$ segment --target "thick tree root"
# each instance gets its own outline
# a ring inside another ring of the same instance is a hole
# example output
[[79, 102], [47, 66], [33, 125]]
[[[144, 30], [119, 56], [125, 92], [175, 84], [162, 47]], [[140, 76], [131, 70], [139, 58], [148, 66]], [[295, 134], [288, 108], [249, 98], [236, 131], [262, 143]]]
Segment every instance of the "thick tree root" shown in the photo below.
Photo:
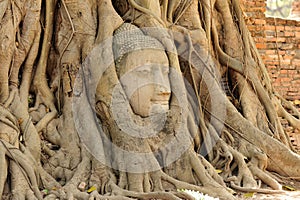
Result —
[[281, 190], [282, 188], [282, 186], [274, 179], [268, 175], [268, 174], [257, 167], [255, 166], [251, 166], [250, 164], [249, 168], [251, 171], [253, 175], [254, 176], [258, 177], [261, 180], [266, 184], [272, 188], [272, 189], [277, 190]]
[[[112, 193], [117, 195], [131, 197], [141, 199], [150, 199], [154, 198], [161, 199], [165, 199], [180, 200], [180, 198], [175, 195], [177, 194], [173, 194], [168, 192], [157, 192], [141, 193], [125, 190], [120, 188], [114, 183], [110, 183], [110, 186], [112, 190]], [[192, 199], [191, 197], [187, 199]]]
[[[165, 0], [160, 1], [140, 0], [119, 1], [129, 5], [130, 20], [141, 28], [148, 27], [166, 30], [145, 33], [157, 39], [166, 46], [169, 63], [180, 75], [183, 70], [186, 80], [190, 82], [196, 97], [195, 101], [200, 107], [187, 113], [179, 112], [172, 112], [170, 123], [154, 141], [129, 139], [123, 132], [109, 132], [118, 130], [118, 126], [104, 132], [112, 142], [120, 142], [125, 149], [150, 152], [159, 152], [162, 139], [177, 138], [176, 130], [168, 130], [171, 123], [187, 125], [185, 137], [195, 143], [175, 162], [157, 171], [137, 174], [132, 172], [121, 172], [116, 169], [109, 169], [86, 152], [76, 132], [72, 110], [72, 104], [74, 81], [82, 62], [94, 46], [113, 36], [113, 32], [124, 22], [115, 11], [110, 0], [89, 1], [75, 0], [15, 1], [2, 0], [0, 4], [0, 36], [1, 40], [0, 55], [0, 103], [4, 103], [4, 107], [0, 106], [0, 200], [5, 187], [10, 184], [12, 198], [34, 200], [43, 198], [39, 190], [43, 187], [52, 191], [44, 199], [72, 199], [93, 200], [112, 199], [193, 199], [179, 190], [190, 189], [223, 199], [234, 200], [233, 191], [226, 186], [244, 192], [254, 192], [270, 194], [281, 193], [281, 186], [276, 179], [265, 171], [267, 169], [276, 171], [286, 176], [299, 175], [300, 156], [291, 152], [287, 147], [291, 145], [279, 122], [278, 116], [285, 117], [293, 127], [300, 129], [300, 120], [290, 114], [286, 109], [292, 110], [299, 119], [300, 115], [290, 104], [280, 97], [272, 103], [274, 96], [270, 82], [247, 29], [237, 0], [228, 1], [216, 0], [191, 1]], [[223, 121], [208, 110], [213, 107], [218, 111], [224, 109], [219, 102], [214, 105], [209, 105], [213, 97], [209, 90], [217, 90], [222, 93], [216, 71], [230, 79], [231, 102], [224, 96], [227, 115]], [[108, 74], [106, 86], [113, 88], [118, 82], [117, 74]], [[101, 119], [103, 123], [115, 123], [111, 113], [103, 108], [98, 117], [108, 115], [107, 119]], [[89, 194], [86, 189], [78, 188], [79, 182], [85, 182], [89, 187], [94, 186], [97, 190]], [[196, 153], [202, 146], [208, 151], [207, 160]], [[108, 148], [109, 156], [105, 155], [109, 161], [116, 159], [117, 155]], [[175, 42], [166, 29], [180, 33]], [[174, 43], [179, 45], [177, 51], [188, 64], [179, 62]], [[260, 189], [259, 180], [275, 190]], [[29, 92], [36, 99], [34, 108], [28, 100]], [[48, 87], [54, 79], [59, 80], [56, 89]], [[169, 101], [172, 108], [181, 106], [174, 99]], [[29, 113], [34, 111], [40, 115], [32, 121]], [[179, 81], [171, 85], [176, 86], [182, 84], [182, 92], [187, 84]], [[187, 121], [176, 121], [177, 115], [182, 115]], [[194, 56], [201, 67], [192, 66]], [[40, 143], [43, 139], [43, 156], [40, 155]], [[51, 72], [53, 62], [57, 69], [57, 74]], [[106, 71], [114, 73], [114, 63], [109, 63], [113, 66]], [[255, 103], [247, 105], [252, 96], [255, 98]], [[153, 162], [158, 162], [157, 155], [153, 153]], [[108, 55], [102, 52], [99, 60], [106, 60], [103, 55]], [[211, 84], [206, 83], [214, 83], [218, 88], [210, 88]], [[112, 94], [107, 92], [105, 99], [110, 98]], [[162, 164], [167, 156], [162, 154]], [[110, 99], [103, 104], [110, 106]], [[245, 87], [250, 93], [242, 93]], [[7, 108], [11, 108], [11, 113], [7, 114]], [[195, 122], [199, 116], [200, 125]], [[41, 32], [40, 22], [44, 26]], [[108, 130], [112, 126], [102, 127]], [[120, 155], [120, 164], [124, 161]], [[100, 67], [107, 67], [100, 62]], [[188, 98], [185, 93], [182, 98]], [[201, 73], [206, 70], [209, 74]], [[131, 165], [130, 159], [126, 164]], [[111, 47], [104, 50], [111, 51]], [[94, 78], [92, 68], [90, 72]], [[49, 57], [54, 59], [49, 62]]]
[[[28, 180], [27, 180], [30, 187], [34, 193], [35, 196], [40, 200], [42, 199], [42, 196], [40, 192], [38, 187], [38, 183], [37, 178], [39, 177], [35, 168], [33, 168], [34, 164], [32, 164], [32, 160], [30, 161], [27, 156], [26, 156], [18, 149], [5, 141], [1, 140], [1, 144], [3, 152], [5, 152], [5, 155], [16, 163], [19, 168], [21, 167], [24, 172], [28, 178]], [[4, 188], [4, 183], [1, 183], [0, 187], [3, 188]], [[7, 172], [7, 168], [6, 170], [2, 169]], [[2, 157], [2, 158], [6, 159], [3, 157]]]
[[266, 189], [250, 188], [242, 187], [235, 185], [235, 183], [234, 182], [230, 182], [231, 187], [236, 190], [243, 192], [253, 192], [267, 194], [280, 194], [285, 192], [281, 190], [272, 190]]
[[[291, 102], [289, 102], [281, 97], [281, 96], [277, 94], [277, 96], [276, 94], [277, 99], [274, 99], [274, 103], [277, 111], [278, 116], [281, 117], [285, 118], [293, 128], [300, 130], [300, 128], [299, 111], [293, 106]], [[293, 113], [293, 114], [289, 113], [285, 108], [290, 109]], [[294, 117], [297, 116], [298, 118]], [[295, 116], [293, 116], [294, 113]]]

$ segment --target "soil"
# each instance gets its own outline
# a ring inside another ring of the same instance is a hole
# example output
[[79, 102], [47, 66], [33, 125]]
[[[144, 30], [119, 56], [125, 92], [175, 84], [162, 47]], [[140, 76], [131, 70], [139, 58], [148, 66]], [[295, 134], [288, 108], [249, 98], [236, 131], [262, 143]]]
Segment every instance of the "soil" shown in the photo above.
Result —
[[262, 200], [299, 200], [300, 198], [300, 191], [295, 191], [291, 192], [286, 192], [283, 194], [271, 194], [273, 195], [267, 194], [254, 194], [253, 197], [246, 197], [242, 194], [243, 195], [240, 195], [238, 199], [244, 199], [251, 200], [249, 199]]

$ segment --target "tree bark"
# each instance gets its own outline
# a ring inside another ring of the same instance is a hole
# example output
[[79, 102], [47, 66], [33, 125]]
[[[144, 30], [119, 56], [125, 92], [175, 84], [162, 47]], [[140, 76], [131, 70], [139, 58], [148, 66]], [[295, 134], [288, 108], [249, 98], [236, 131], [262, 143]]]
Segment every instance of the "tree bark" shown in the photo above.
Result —
[[[280, 122], [279, 117], [285, 117], [293, 127], [299, 128], [299, 120], [289, 114], [285, 108], [296, 110], [273, 90], [269, 77], [243, 19], [239, 0], [204, 0], [89, 0], [36, 0], [14, 1], [2, 0], [0, 4], [0, 180], [0, 198], [30, 199], [193, 199], [183, 190], [194, 190], [222, 199], [235, 199], [234, 191], [269, 193], [281, 192], [281, 186], [275, 178], [269, 175], [269, 170], [285, 177], [300, 177], [300, 156], [293, 151], [291, 143]], [[136, 110], [150, 105], [149, 116], [139, 115]], [[266, 187], [260, 188], [259, 181], [263, 182]], [[135, 102], [140, 106], [134, 107]]]

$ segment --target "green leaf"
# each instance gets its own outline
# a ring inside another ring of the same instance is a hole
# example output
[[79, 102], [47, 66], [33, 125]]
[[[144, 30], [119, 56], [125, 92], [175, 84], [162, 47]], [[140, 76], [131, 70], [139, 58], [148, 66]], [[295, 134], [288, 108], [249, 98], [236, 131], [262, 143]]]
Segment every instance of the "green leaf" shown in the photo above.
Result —
[[221, 172], [222, 174], [222, 170], [219, 169], [215, 169], [216, 173], [220, 174]]
[[49, 191], [48, 189], [44, 189], [43, 191], [42, 189], [42, 193], [46, 195], [50, 192]]

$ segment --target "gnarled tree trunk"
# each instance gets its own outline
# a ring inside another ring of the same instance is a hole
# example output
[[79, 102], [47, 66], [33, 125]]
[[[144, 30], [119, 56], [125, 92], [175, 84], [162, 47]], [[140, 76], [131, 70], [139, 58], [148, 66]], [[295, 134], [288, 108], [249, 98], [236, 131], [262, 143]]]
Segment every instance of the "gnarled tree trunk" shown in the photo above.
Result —
[[[300, 177], [300, 156], [293, 152], [290, 140], [280, 124], [279, 117], [286, 117], [292, 126], [299, 128], [299, 120], [289, 114], [282, 105], [290, 109], [290, 105], [273, 91], [267, 72], [244, 22], [239, 0], [113, 0], [34, 0], [14, 1], [2, 0], [0, 4], [0, 189], [1, 199], [99, 199], [193, 199], [180, 189], [188, 189], [202, 192], [221, 199], [234, 199], [234, 190], [248, 192], [277, 193], [282, 187], [269, 172], [274, 172], [287, 177]], [[259, 188], [262, 181], [268, 188]]]

